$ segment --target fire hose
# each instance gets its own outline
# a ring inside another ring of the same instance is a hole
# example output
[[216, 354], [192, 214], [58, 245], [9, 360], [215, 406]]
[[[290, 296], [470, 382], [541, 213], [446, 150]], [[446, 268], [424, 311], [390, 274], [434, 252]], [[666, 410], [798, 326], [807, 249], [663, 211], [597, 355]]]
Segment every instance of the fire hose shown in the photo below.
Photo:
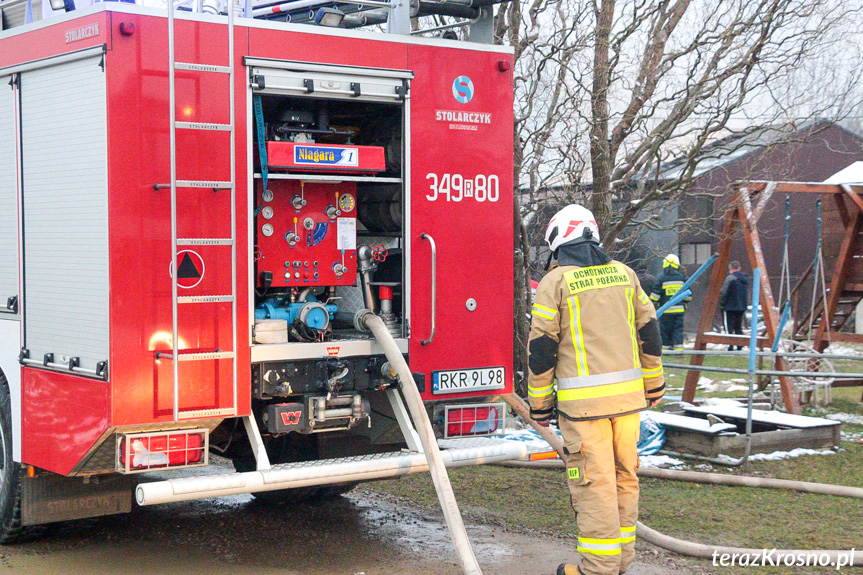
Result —
[[[747, 555], [752, 559], [771, 553], [775, 556], [793, 556], [819, 559], [827, 555], [834, 564], [842, 558], [849, 560], [850, 565], [863, 564], [863, 552], [838, 550], [774, 550], [741, 548], [703, 544], [684, 540], [663, 534], [638, 521], [637, 526], [637, 537], [663, 549], [684, 555], [701, 558], [711, 558], [727, 554]], [[863, 499], [863, 488], [766, 478], [649, 468], [641, 468], [637, 474], [641, 476], [706, 484], [792, 490], [802, 492]], [[529, 415], [529, 408], [523, 399], [515, 394], [503, 395], [504, 400], [536, 430], [559, 455], [560, 460], [546, 460], [534, 462], [506, 462], [497, 465], [540, 468], [565, 467], [562, 439], [553, 431], [536, 423]]]
[[450, 535], [453, 541], [462, 570], [467, 575], [482, 575], [481, 571], [468, 537], [437, 443], [432, 426], [409, 367], [391, 334], [380, 317], [368, 310], [362, 310], [356, 314], [355, 323], [357, 327], [370, 331], [381, 346], [387, 359], [398, 378], [407, 407], [416, 427], [422, 447], [427, 459], [430, 472]]

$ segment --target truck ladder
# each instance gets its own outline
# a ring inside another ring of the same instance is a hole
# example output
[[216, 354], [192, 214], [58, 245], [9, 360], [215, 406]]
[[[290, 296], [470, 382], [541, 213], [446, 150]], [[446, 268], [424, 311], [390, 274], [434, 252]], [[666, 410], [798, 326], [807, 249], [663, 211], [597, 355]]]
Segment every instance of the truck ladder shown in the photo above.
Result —
[[[168, 0], [169, 91], [170, 104], [170, 165], [172, 280], [172, 337], [173, 399], [173, 421], [206, 417], [236, 416], [238, 401], [237, 375], [238, 371], [237, 344], [236, 189], [236, 155], [234, 68], [234, 0], [228, 0], [228, 65], [217, 65], [202, 63], [177, 62], [175, 55], [175, 8], [172, 0]], [[226, 181], [213, 181], [178, 179], [177, 164], [177, 130], [216, 131], [230, 131], [230, 179]], [[176, 116], [176, 70], [204, 74], [226, 74], [229, 79], [229, 123], [178, 122]], [[232, 361], [232, 383], [233, 395], [231, 408], [199, 411], [180, 411], [180, 392], [179, 369], [180, 361], [228, 361]], [[179, 246], [217, 246], [221, 249], [231, 248], [231, 294], [187, 296], [178, 296], [178, 270]], [[183, 188], [225, 190], [230, 194], [230, 237], [212, 238], [178, 238], [177, 187]], [[179, 348], [179, 306], [187, 304], [218, 304], [227, 302], [231, 304], [232, 325], [230, 350], [182, 352]]]

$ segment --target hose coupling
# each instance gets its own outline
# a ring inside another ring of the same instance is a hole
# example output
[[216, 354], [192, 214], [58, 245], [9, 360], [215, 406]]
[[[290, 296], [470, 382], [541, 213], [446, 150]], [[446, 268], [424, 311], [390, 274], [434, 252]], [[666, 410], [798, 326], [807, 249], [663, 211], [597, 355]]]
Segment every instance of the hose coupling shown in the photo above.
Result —
[[369, 315], [374, 316], [373, 312], [367, 309], [361, 309], [356, 312], [354, 316], [354, 325], [357, 330], [361, 332], [369, 332], [370, 330], [366, 325], [366, 319]]

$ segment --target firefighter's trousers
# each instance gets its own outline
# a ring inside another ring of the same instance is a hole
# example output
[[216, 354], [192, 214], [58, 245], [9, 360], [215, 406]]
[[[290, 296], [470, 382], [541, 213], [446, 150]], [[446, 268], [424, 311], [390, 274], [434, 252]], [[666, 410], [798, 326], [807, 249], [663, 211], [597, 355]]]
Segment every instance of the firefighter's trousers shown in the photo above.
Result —
[[667, 312], [659, 318], [660, 330], [663, 346], [675, 349], [683, 349], [685, 313], [673, 313]]
[[636, 413], [615, 418], [584, 421], [571, 421], [559, 416], [559, 423], [567, 453], [567, 473], [573, 508], [577, 515], [578, 537], [578, 551], [582, 554], [579, 568], [584, 575], [617, 575], [624, 572], [634, 560], [635, 533], [638, 511], [639, 486], [636, 473], [638, 468], [637, 444], [640, 427], [640, 415]]

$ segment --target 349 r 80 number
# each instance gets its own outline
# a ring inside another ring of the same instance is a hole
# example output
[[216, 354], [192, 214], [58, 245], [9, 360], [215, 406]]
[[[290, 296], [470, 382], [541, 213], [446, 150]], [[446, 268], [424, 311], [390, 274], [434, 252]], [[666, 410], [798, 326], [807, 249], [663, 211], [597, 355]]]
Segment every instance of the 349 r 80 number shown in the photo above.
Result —
[[426, 179], [431, 181], [429, 185], [429, 192], [425, 198], [430, 201], [436, 201], [445, 197], [447, 201], [459, 202], [466, 199], [471, 198], [478, 202], [498, 202], [500, 193], [499, 178], [495, 175], [486, 175], [480, 174], [472, 178], [465, 177], [460, 174], [453, 174], [445, 173], [440, 175], [433, 173], [428, 173]]

